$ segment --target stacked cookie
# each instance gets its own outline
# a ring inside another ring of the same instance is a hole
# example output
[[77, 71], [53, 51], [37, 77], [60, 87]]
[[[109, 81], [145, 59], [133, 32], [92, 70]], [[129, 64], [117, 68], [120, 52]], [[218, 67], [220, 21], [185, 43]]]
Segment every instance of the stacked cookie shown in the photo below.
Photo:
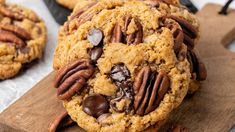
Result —
[[24, 64], [29, 63], [34, 60], [41, 57], [46, 41], [46, 28], [43, 21], [32, 11], [28, 9], [15, 5], [5, 4], [5, 2], [1, 0], [0, 5], [0, 80], [10, 78], [16, 75], [20, 70]]
[[57, 71], [55, 82], [55, 86], [57, 89], [57, 95], [59, 99], [63, 100], [64, 106], [73, 120], [78, 123], [79, 126], [88, 131], [139, 131], [157, 129], [162, 125], [169, 115], [172, 110], [179, 106], [189, 90], [194, 91], [199, 85], [199, 81], [206, 80], [206, 70], [197, 53], [194, 48], [199, 38], [199, 25], [197, 19], [185, 9], [181, 7], [177, 1], [161, 0], [152, 1], [122, 0], [102, 0], [98, 2], [94, 1], [88, 1], [77, 5], [67, 22], [61, 28], [59, 32], [58, 43], [55, 53], [54, 60], [54, 67]]

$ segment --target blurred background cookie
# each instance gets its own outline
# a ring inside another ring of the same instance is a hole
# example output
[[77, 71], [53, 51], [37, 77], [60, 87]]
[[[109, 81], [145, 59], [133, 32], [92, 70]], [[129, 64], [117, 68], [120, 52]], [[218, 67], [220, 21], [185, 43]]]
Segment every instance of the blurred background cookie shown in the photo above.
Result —
[[46, 41], [47, 37], [47, 33], [46, 28], [44, 23], [33, 11], [20, 6], [11, 4], [7, 4], [3, 1], [1, 1], [0, 8], [0, 80], [10, 78], [16, 75], [24, 65], [24, 64], [32, 62], [33, 60], [41, 58]]

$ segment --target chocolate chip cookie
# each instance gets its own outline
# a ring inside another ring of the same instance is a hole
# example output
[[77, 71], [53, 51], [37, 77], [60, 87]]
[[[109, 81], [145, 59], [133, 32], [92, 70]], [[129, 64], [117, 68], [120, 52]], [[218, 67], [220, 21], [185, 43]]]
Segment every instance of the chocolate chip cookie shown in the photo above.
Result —
[[46, 41], [46, 34], [47, 36], [46, 28], [44, 24], [40, 18], [32, 11], [23, 7], [16, 5], [7, 4], [3, 1], [1, 1], [0, 6], [0, 80], [6, 79], [15, 76], [20, 70], [24, 64], [29, 63], [34, 60], [41, 57]]
[[57, 89], [57, 98], [63, 101], [64, 106], [73, 120], [78, 123], [79, 126], [88, 131], [140, 131], [154, 129], [158, 129], [164, 122], [173, 109], [179, 106], [187, 93], [193, 73], [198, 81], [204, 80], [206, 76], [204, 66], [198, 56], [196, 55], [194, 47], [199, 37], [199, 25], [197, 19], [175, 1], [163, 0], [150, 1], [108, 0], [102, 0], [98, 2], [90, 2], [81, 8], [75, 8], [68, 20], [61, 28], [59, 32], [58, 43], [55, 53], [54, 60], [54, 68], [57, 72], [54, 85]]

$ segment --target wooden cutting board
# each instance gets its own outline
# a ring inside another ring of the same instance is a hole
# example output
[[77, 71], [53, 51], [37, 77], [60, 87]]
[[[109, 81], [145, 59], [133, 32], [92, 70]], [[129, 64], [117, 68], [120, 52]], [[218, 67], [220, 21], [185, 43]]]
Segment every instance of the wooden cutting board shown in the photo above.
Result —
[[[227, 16], [217, 15], [222, 6], [211, 4], [207, 4], [197, 15], [201, 22], [201, 38], [200, 43], [197, 47], [199, 50], [207, 67], [208, 73], [208, 79], [202, 83], [201, 89], [193, 95], [186, 97], [181, 106], [172, 113], [168, 121], [162, 130], [163, 131], [171, 125], [174, 124], [181, 124], [189, 128], [193, 132], [225, 132], [229, 130], [235, 122], [235, 53], [229, 51], [224, 47], [235, 39], [235, 10], [230, 10]], [[56, 89], [54, 89], [52, 84], [55, 73], [51, 73], [11, 106], [0, 114], [0, 131], [17, 131], [40, 132], [46, 132], [49, 124], [63, 108], [61, 102], [56, 99]], [[82, 131], [82, 129], [78, 127], [73, 127], [65, 131]]]

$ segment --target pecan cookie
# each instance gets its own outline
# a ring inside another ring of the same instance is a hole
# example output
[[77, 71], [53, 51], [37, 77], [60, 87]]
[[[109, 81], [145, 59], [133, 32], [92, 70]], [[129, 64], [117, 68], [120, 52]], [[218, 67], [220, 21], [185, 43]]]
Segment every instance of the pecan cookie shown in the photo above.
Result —
[[[89, 2], [82, 8], [75, 8], [68, 20], [61, 28], [59, 32], [58, 43], [55, 53], [54, 60], [54, 68], [57, 72], [54, 85], [57, 89], [57, 97], [62, 100], [66, 109], [71, 117], [79, 126], [88, 131], [141, 131], [149, 129], [158, 129], [164, 122], [173, 109], [179, 105], [187, 94], [192, 74], [195, 74], [197, 80], [202, 80], [206, 77], [204, 66], [194, 51], [194, 46], [199, 36], [197, 19], [186, 10], [181, 8], [178, 4], [167, 0], [150, 1], [108, 0], [102, 0], [98, 2]], [[201, 68], [197, 68], [200, 64]]]
[[0, 80], [6, 79], [15, 76], [20, 70], [25, 63], [29, 63], [34, 60], [41, 57], [46, 41], [46, 28], [44, 24], [40, 18], [32, 11], [16, 5], [5, 4], [4, 1], [0, 3]]

